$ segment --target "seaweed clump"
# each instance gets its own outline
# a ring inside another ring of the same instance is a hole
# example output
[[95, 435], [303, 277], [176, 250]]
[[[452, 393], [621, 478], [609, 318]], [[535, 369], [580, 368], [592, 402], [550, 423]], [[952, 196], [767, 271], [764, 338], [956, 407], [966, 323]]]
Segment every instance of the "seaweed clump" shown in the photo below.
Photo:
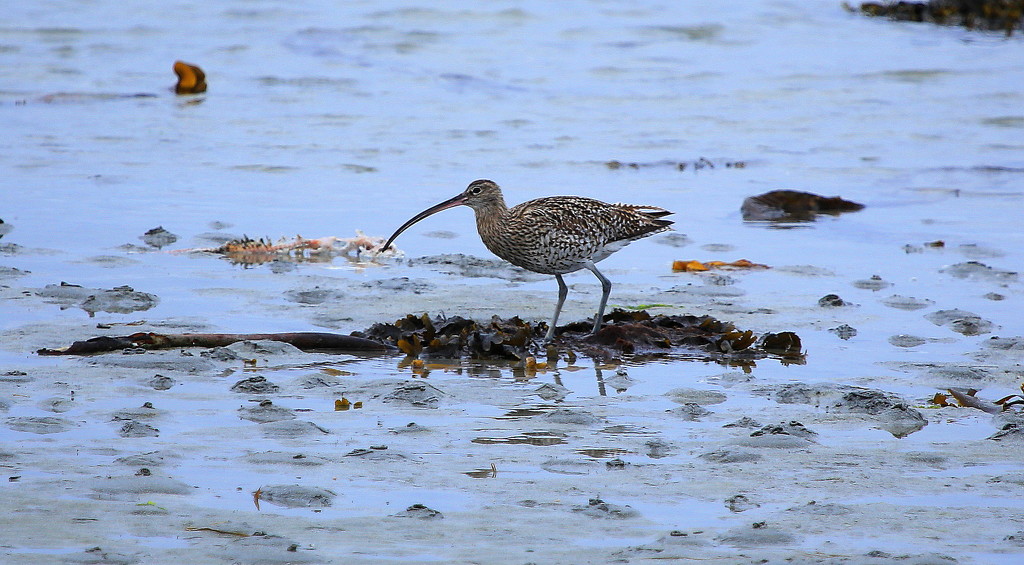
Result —
[[1011, 36], [1014, 30], [1021, 30], [1024, 25], [1024, 0], [930, 0], [926, 2], [865, 2], [860, 5], [860, 12], [870, 16], [885, 16], [895, 20], [933, 23], [941, 25], [958, 25], [974, 30], [1003, 31], [1007, 36]]
[[598, 359], [611, 359], [626, 355], [634, 357], [656, 357], [688, 351], [703, 359], [722, 361], [753, 360], [773, 355], [789, 362], [803, 363], [800, 339], [794, 332], [784, 332], [757, 337], [751, 330], [739, 330], [731, 323], [708, 316], [680, 315], [651, 315], [647, 312], [616, 309], [604, 318], [605, 324], [597, 334], [591, 335], [592, 322], [580, 321], [559, 327], [551, 344], [542, 343], [548, 324], [527, 322], [517, 317], [503, 319], [496, 316], [485, 323], [458, 317], [407, 316], [392, 323], [379, 323], [353, 335], [396, 347], [410, 357], [448, 359], [466, 358], [492, 360], [523, 361], [530, 357], [544, 355], [550, 360], [565, 355], [570, 359], [579, 354]]
[[814, 221], [819, 214], [838, 215], [842, 213], [859, 211], [866, 207], [862, 204], [846, 200], [838, 196], [826, 197], [812, 193], [792, 190], [777, 190], [746, 198], [741, 205], [741, 213], [745, 221], [760, 221], [793, 222]]

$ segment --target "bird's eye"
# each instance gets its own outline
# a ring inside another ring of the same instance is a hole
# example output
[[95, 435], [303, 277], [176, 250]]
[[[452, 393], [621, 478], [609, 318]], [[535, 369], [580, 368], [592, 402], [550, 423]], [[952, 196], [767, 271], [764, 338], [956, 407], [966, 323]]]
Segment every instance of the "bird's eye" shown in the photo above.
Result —
[[472, 186], [469, 190], [470, 194], [474, 195], [478, 195], [480, 194], [482, 190], [480, 186]]

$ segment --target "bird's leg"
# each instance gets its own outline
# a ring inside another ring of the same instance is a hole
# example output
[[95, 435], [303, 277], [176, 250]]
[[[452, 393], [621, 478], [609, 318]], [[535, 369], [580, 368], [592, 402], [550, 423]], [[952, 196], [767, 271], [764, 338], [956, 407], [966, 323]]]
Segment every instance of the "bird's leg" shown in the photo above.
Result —
[[594, 321], [594, 327], [592, 333], [596, 334], [600, 330], [603, 320], [604, 313], [611, 288], [611, 282], [599, 272], [593, 262], [589, 261], [584, 266], [589, 270], [594, 273], [597, 278], [601, 281], [603, 294], [600, 303], [599, 308]]
[[567, 296], [568, 289], [561, 275], [555, 274], [559, 287], [558, 300], [553, 317], [551, 321], [544, 342], [550, 342], [553, 337], [557, 323], [558, 318], [564, 302]]

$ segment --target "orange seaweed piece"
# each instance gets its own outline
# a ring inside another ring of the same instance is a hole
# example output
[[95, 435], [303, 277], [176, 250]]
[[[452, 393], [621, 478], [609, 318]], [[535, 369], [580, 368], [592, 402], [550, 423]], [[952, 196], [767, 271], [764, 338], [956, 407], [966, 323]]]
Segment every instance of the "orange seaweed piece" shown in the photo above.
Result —
[[174, 63], [173, 70], [178, 77], [178, 81], [175, 87], [176, 94], [195, 94], [204, 92], [208, 89], [205, 80], [205, 74], [200, 67], [179, 60]]
[[741, 259], [736, 261], [730, 262], [721, 261], [717, 260], [702, 262], [694, 260], [688, 261], [674, 261], [672, 267], [674, 271], [693, 272], [707, 271], [714, 268], [733, 268], [756, 269], [766, 269], [770, 268], [768, 265], [755, 263], [746, 259]]
[[698, 271], [706, 271], [710, 269], [699, 261], [693, 260], [689, 261], [674, 261], [671, 268], [675, 271], [693, 272]]

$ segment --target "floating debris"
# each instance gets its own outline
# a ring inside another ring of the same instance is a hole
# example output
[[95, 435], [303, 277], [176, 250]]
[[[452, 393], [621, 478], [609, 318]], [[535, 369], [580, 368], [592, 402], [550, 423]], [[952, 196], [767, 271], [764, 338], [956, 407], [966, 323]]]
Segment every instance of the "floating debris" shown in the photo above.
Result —
[[173, 65], [173, 70], [178, 77], [178, 80], [175, 86], [175, 93], [180, 95], [191, 94], [196, 94], [206, 92], [207, 86], [205, 79], [205, 74], [200, 67], [178, 60]]
[[837, 215], [841, 213], [858, 211], [864, 208], [863, 204], [845, 200], [837, 196], [825, 197], [811, 193], [791, 190], [777, 190], [746, 198], [741, 205], [741, 212], [745, 221], [761, 221], [790, 222], [813, 221], [818, 214], [826, 214]]
[[356, 229], [356, 237], [346, 238], [332, 236], [310, 239], [297, 235], [293, 238], [280, 238], [275, 242], [270, 237], [254, 239], [244, 235], [240, 238], [230, 240], [215, 248], [198, 248], [175, 251], [175, 253], [212, 253], [222, 255], [234, 264], [249, 267], [277, 261], [304, 262], [328, 262], [339, 256], [343, 256], [353, 260], [372, 260], [381, 255], [387, 257], [401, 256], [401, 252], [393, 247], [386, 251], [379, 250], [385, 240], [381, 237], [368, 236]]
[[[703, 157], [690, 161], [681, 161], [665, 160], [653, 162], [637, 163], [639, 162], [625, 162], [614, 160], [604, 162], [605, 166], [612, 170], [617, 170], [625, 168], [632, 169], [648, 168], [653, 167], [661, 168], [663, 167], [675, 169], [681, 171], [689, 170], [698, 171], [704, 169], [715, 169], [716, 163]], [[722, 161], [716, 165], [724, 168], [730, 168], [741, 169], [746, 167], [746, 162], [742, 161]]]

